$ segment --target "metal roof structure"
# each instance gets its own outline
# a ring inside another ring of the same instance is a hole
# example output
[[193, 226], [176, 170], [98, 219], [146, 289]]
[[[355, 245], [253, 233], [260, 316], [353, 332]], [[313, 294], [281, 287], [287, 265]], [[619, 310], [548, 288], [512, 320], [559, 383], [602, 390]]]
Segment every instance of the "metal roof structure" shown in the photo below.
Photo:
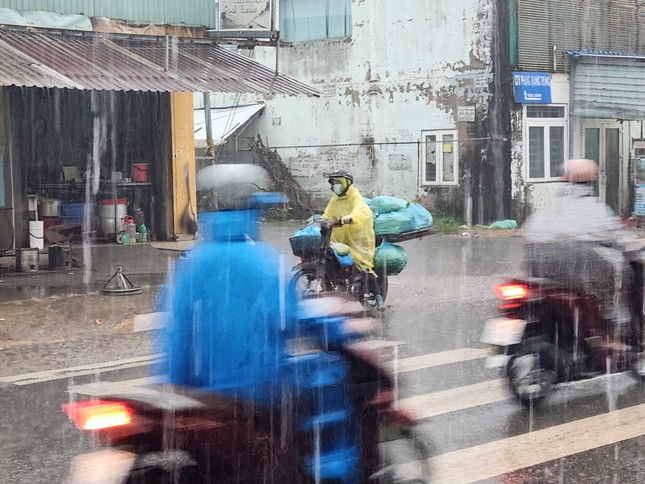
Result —
[[615, 58], [636, 59], [645, 59], [645, 54], [633, 53], [626, 53], [606, 51], [588, 50], [567, 50], [563, 52], [568, 55], [577, 60], [583, 57]]
[[[252, 105], [236, 106], [210, 109], [212, 136], [213, 142], [217, 145], [225, 143], [227, 139], [232, 135], [245, 127], [258, 113], [264, 109], [264, 104], [250, 104]], [[205, 109], [194, 109], [194, 126], [195, 142], [197, 147], [205, 147], [207, 135], [206, 130], [206, 120]]]
[[278, 94], [320, 96], [320, 92], [316, 89], [218, 45], [208, 39], [132, 36], [78, 32], [8, 30], [0, 30], [0, 85], [91, 90], [147, 91], [160, 92], [210, 92]]

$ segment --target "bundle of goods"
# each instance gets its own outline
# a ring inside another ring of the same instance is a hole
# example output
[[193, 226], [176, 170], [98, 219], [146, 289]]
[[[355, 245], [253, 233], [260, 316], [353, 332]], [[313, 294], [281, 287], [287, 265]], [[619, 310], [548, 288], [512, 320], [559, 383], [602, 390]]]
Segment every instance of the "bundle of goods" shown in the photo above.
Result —
[[394, 235], [418, 231], [431, 228], [433, 222], [432, 215], [421, 205], [393, 197], [385, 196], [379, 196], [372, 199], [365, 199], [367, 203], [374, 213], [374, 227], [376, 235]]
[[397, 275], [404, 269], [407, 264], [408, 258], [403, 247], [384, 241], [376, 248], [374, 259], [374, 267], [377, 272], [383, 271], [388, 275]]

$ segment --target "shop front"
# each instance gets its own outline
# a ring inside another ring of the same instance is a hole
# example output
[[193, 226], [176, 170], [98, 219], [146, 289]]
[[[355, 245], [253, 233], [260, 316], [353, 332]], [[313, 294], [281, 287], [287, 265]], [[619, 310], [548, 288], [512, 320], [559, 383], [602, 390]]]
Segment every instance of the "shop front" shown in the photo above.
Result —
[[566, 51], [572, 60], [571, 75], [571, 119], [574, 144], [573, 156], [593, 159], [599, 164], [598, 196], [618, 214], [627, 217], [642, 211], [637, 205], [640, 172], [638, 162], [641, 157], [643, 132], [645, 120], [645, 55], [639, 54], [587, 51]]
[[64, 242], [129, 243], [151, 240], [169, 240], [194, 233], [195, 201], [195, 163], [193, 109], [193, 92], [248, 92], [261, 94], [318, 95], [316, 90], [205, 40], [169, 38], [94, 35], [89, 33], [31, 32], [20, 30], [0, 30], [0, 113], [0, 252], [32, 246], [41, 249], [48, 244]]

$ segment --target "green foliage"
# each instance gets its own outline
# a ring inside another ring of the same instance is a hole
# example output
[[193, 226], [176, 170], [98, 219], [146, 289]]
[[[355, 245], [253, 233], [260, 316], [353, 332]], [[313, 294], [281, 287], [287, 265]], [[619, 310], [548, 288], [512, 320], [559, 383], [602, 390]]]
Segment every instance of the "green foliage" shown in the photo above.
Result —
[[432, 213], [433, 219], [433, 229], [437, 231], [438, 233], [446, 235], [454, 234], [458, 233], [459, 229], [463, 224], [463, 222], [452, 216], [440, 213]]
[[284, 205], [280, 205], [274, 206], [265, 211], [264, 218], [269, 221], [280, 222], [290, 221], [294, 219], [295, 211], [293, 208], [286, 204]]

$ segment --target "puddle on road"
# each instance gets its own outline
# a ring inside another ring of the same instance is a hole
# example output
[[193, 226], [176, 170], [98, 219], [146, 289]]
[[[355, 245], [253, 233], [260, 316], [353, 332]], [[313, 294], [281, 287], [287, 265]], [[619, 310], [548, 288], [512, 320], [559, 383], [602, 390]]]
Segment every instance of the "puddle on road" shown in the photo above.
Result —
[[88, 291], [83, 289], [67, 286], [53, 286], [33, 284], [24, 284], [12, 286], [1, 286], [0, 295], [0, 301], [6, 301], [21, 300], [33, 298], [45, 298], [53, 296], [63, 296], [78, 295], [98, 292], [104, 284], [100, 283], [88, 286]]

